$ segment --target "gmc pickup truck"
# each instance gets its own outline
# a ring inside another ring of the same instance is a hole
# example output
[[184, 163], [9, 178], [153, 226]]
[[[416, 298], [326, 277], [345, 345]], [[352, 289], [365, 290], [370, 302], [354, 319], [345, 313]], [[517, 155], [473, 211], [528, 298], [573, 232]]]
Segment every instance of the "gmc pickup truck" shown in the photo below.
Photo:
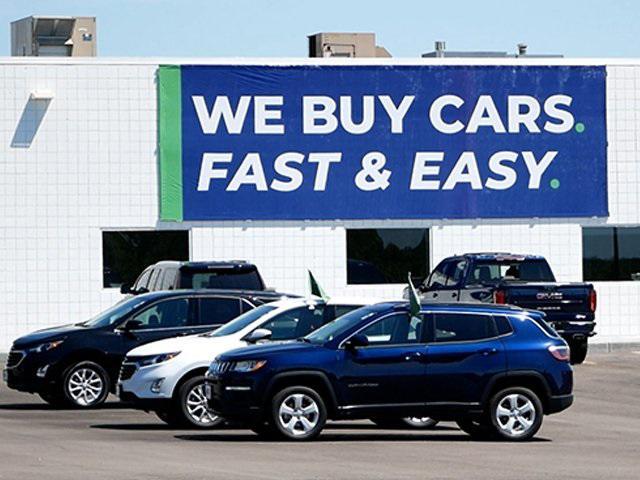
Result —
[[423, 300], [431, 302], [483, 302], [515, 305], [523, 308], [539, 310], [546, 314], [546, 320], [569, 344], [571, 352], [571, 362], [575, 364], [583, 362], [586, 357], [588, 348], [588, 338], [594, 335], [596, 302], [596, 292], [591, 284], [583, 283], [558, 283], [544, 257], [531, 255], [517, 255], [505, 253], [468, 253], [447, 258], [440, 262], [418, 290]]

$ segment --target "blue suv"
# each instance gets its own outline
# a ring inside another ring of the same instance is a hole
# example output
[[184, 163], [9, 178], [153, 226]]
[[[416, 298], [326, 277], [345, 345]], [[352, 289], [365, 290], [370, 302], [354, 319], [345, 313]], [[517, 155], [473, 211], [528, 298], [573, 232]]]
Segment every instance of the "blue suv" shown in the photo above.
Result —
[[457, 422], [460, 428], [475, 438], [495, 438], [513, 441], [529, 440], [539, 430], [544, 414], [558, 413], [571, 405], [573, 376], [567, 343], [544, 321], [544, 313], [507, 306], [472, 304], [423, 304], [418, 315], [412, 315], [408, 302], [390, 302], [364, 307], [349, 313], [293, 343], [252, 346], [231, 351], [217, 357], [208, 370], [206, 391], [210, 406], [217, 414], [230, 419], [250, 420], [252, 428], [256, 433], [296, 440], [308, 440], [317, 437], [328, 419], [371, 419], [377, 422], [416, 416]]

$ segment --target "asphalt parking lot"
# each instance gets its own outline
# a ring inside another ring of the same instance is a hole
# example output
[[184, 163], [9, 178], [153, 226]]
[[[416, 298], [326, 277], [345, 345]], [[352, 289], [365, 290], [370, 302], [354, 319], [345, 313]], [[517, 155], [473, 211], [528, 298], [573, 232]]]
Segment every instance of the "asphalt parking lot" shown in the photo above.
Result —
[[534, 441], [523, 444], [472, 441], [452, 424], [443, 424], [433, 431], [381, 430], [366, 421], [331, 423], [317, 442], [302, 444], [260, 441], [251, 431], [231, 429], [205, 432], [169, 429], [151, 415], [123, 408], [114, 401], [104, 409], [92, 411], [54, 411], [34, 396], [15, 393], [3, 387], [0, 393], [0, 479], [65, 479], [81, 477], [95, 479], [185, 479], [189, 478], [252, 479], [388, 479], [445, 478], [537, 479], [541, 478], [584, 479], [636, 479], [640, 477], [640, 352], [591, 354], [587, 363], [576, 368], [576, 402], [568, 411], [546, 418], [542, 429]]

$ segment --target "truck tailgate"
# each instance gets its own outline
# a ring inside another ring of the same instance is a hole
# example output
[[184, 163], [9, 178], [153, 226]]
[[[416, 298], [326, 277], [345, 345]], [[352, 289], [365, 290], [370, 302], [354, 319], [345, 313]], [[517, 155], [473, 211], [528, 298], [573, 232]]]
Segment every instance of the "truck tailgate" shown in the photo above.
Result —
[[515, 282], [503, 284], [500, 288], [505, 290], [507, 303], [530, 309], [540, 310], [546, 313], [549, 321], [576, 319], [593, 320], [594, 316], [590, 309], [590, 292], [592, 288], [591, 284], [577, 283], [558, 284], [554, 283], [532, 283], [520, 284]]

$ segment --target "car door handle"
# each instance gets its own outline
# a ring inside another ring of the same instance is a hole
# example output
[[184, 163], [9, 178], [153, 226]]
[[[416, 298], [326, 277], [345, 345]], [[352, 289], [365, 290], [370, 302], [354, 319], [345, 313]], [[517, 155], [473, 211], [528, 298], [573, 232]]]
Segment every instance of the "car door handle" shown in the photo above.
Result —
[[477, 351], [477, 353], [482, 354], [480, 355], [487, 356], [492, 355], [497, 353], [499, 351], [495, 348], [485, 348], [487, 349], [482, 349]]
[[419, 352], [413, 352], [415, 353], [410, 353], [405, 355], [404, 360], [407, 361], [421, 361], [425, 356], [423, 353]]

